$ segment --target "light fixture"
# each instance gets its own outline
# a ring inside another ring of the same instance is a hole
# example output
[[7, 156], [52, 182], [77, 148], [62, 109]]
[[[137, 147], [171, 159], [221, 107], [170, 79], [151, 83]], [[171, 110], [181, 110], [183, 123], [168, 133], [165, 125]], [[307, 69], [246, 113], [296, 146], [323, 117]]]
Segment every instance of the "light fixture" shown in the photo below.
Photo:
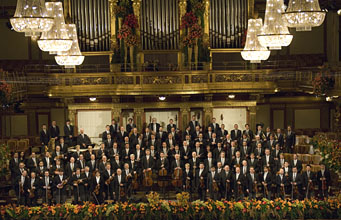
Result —
[[287, 26], [292, 28], [296, 28], [296, 31], [311, 31], [312, 27], [316, 27], [321, 25], [324, 21], [326, 12], [322, 10], [321, 9], [318, 0], [290, 0], [286, 11], [283, 15], [284, 21], [286, 22]]
[[275, 93], [279, 92], [279, 89], [277, 88], [276, 87], [274, 91]]
[[337, 11], [338, 15], [341, 15], [341, 9], [340, 9]]
[[332, 101], [332, 97], [326, 97], [326, 101], [328, 102]]
[[66, 29], [67, 27], [69, 37], [73, 40], [73, 42], [70, 50], [63, 52], [58, 52], [56, 57], [55, 55], [55, 59], [57, 63], [57, 64], [66, 66], [64, 67], [66, 68], [73, 68], [78, 65], [82, 64], [84, 60], [84, 55], [83, 57], [79, 48], [78, 40], [77, 36], [76, 25], [74, 24], [66, 24]]
[[159, 96], [159, 100], [162, 101], [166, 100], [166, 97], [164, 96]]
[[228, 98], [233, 99], [235, 98], [235, 95], [234, 94], [230, 94], [229, 93]]
[[333, 99], [338, 99], [340, 97], [338, 96], [332, 96]]
[[259, 34], [262, 27], [262, 19], [258, 18], [260, 19], [249, 19], [248, 21], [248, 25], [246, 41], [243, 51], [241, 51], [241, 55], [244, 60], [250, 60], [251, 63], [260, 63], [262, 59], [263, 60], [267, 60], [268, 59], [270, 55], [270, 51], [265, 47], [261, 45], [257, 37], [258, 33]]
[[48, 2], [45, 4], [48, 15], [48, 16], [54, 18], [54, 23], [52, 27], [49, 31], [45, 32], [42, 33], [41, 37], [38, 41], [38, 45], [41, 50], [46, 52], [50, 52], [50, 54], [55, 54], [60, 51], [67, 51], [71, 48], [72, 44], [72, 39], [69, 38], [65, 23], [63, 12], [63, 6], [61, 2]]
[[96, 101], [97, 100], [96, 97], [91, 97], [88, 99], [92, 102]]
[[15, 13], [13, 18], [10, 19], [11, 24], [15, 31], [20, 32], [25, 32], [25, 36], [34, 37], [38, 37], [42, 31], [43, 32], [49, 31], [52, 27], [54, 21], [52, 17], [48, 17], [47, 12], [45, 6], [45, 0], [17, 0], [17, 4]]
[[284, 22], [282, 17], [282, 13], [284, 13], [284, 5], [283, 0], [267, 0], [265, 14], [264, 25], [258, 37], [259, 42], [264, 46], [269, 47], [270, 50], [280, 50], [282, 46], [289, 46], [293, 38], [288, 29], [288, 28]]

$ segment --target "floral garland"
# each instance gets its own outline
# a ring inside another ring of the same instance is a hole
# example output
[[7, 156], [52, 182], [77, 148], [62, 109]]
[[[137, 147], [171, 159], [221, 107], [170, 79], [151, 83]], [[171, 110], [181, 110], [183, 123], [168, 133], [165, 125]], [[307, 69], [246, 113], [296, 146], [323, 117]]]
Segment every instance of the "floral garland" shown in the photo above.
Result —
[[318, 95], [319, 96], [324, 95], [328, 90], [333, 89], [335, 82], [335, 78], [328, 74], [322, 74], [324, 73], [320, 72], [315, 77], [312, 82], [313, 90], [314, 94]]
[[327, 136], [326, 134], [320, 134], [313, 137], [312, 143], [314, 147], [318, 151], [322, 158], [322, 163], [328, 168], [336, 172], [340, 173], [341, 171], [341, 147], [340, 142], [339, 142], [335, 140], [330, 140]]
[[203, 31], [202, 27], [198, 24], [198, 17], [196, 17], [194, 13], [191, 11], [192, 12], [188, 12], [182, 17], [181, 22], [181, 24], [180, 28], [187, 31], [187, 34], [183, 36], [182, 43], [183, 45], [188, 47], [192, 47], [193, 45], [197, 44], [198, 39], [202, 37], [203, 35]]
[[261, 200], [229, 201], [216, 201], [210, 200], [203, 202], [198, 200], [186, 203], [153, 199], [152, 202], [144, 203], [118, 203], [106, 205], [97, 205], [89, 203], [82, 205], [75, 205], [67, 204], [52, 206], [27, 207], [21, 206], [13, 206], [9, 205], [0, 207], [0, 219], [44, 219], [48, 218], [67, 219], [163, 219], [257, 219], [301, 219], [305, 218], [312, 219], [337, 219], [341, 218], [341, 204], [339, 199], [330, 199], [322, 201], [315, 200], [289, 201], [278, 199], [271, 201], [265, 199]]
[[9, 84], [4, 80], [0, 80], [0, 102], [1, 106], [6, 106], [11, 102], [12, 96], [12, 86]]

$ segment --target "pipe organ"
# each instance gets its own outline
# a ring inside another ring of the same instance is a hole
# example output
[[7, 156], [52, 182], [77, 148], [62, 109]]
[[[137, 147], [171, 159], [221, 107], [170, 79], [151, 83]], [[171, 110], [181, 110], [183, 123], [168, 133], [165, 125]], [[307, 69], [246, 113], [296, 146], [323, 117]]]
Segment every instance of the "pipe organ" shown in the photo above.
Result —
[[71, 18], [72, 22], [76, 24], [77, 28], [78, 37], [81, 51], [110, 51], [110, 19], [109, 4], [108, 0], [70, 0], [71, 6]]
[[141, 41], [143, 50], [174, 50], [179, 48], [180, 38], [179, 24], [180, 22], [178, 4], [178, 0], [142, 0], [141, 15]]
[[242, 39], [245, 34], [245, 30], [247, 29], [248, 9], [248, 0], [210, 0], [209, 27], [210, 41], [210, 48], [242, 48]]

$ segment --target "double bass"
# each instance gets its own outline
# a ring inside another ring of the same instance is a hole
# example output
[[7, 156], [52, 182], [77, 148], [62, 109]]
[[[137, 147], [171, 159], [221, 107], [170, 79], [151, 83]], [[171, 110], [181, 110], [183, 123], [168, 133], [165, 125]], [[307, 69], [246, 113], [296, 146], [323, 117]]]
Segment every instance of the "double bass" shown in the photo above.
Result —
[[[167, 174], [168, 174], [166, 169], [163, 167], [159, 170], [158, 174], [158, 178], [159, 177], [163, 178], [167, 176]], [[167, 187], [168, 185], [168, 181], [162, 180], [158, 180], [158, 183], [159, 187]]]
[[150, 169], [146, 169], [144, 173], [143, 186], [146, 187], [151, 187], [153, 185], [152, 174], [152, 170], [149, 168]]
[[182, 177], [183, 173], [181, 168], [180, 167], [176, 167], [178, 168], [175, 168], [173, 175], [172, 185], [175, 187], [179, 187], [178, 188], [182, 186]]

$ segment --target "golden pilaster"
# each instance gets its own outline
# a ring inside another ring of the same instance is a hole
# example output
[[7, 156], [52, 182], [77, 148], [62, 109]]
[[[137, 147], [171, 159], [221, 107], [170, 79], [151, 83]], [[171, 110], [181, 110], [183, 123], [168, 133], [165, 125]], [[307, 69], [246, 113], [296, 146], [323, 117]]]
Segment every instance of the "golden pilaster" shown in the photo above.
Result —
[[208, 0], [206, 0], [204, 1], [205, 5], [204, 20], [204, 30], [203, 41], [204, 45], [209, 45], [209, 15], [210, 5], [210, 1]]
[[211, 120], [213, 116], [213, 108], [211, 107], [205, 107], [203, 110], [203, 120], [202, 122], [204, 126], [208, 126], [211, 121]]
[[117, 120], [115, 121], [118, 122], [119, 122], [121, 114], [122, 109], [121, 108], [117, 108], [115, 107], [111, 109], [112, 120], [113, 119]]
[[134, 108], [134, 120], [138, 130], [141, 130], [143, 126], [143, 124], [145, 120], [145, 116], [144, 109], [142, 108]]
[[[181, 21], [182, 17], [186, 14], [187, 2], [187, 0], [179, 0], [179, 18], [180, 18], [179, 22], [180, 22], [179, 26], [181, 26]], [[178, 55], [178, 64], [180, 67], [181, 70], [183, 65], [182, 61], [183, 63], [182, 57], [182, 53], [181, 51], [183, 46], [181, 42], [180, 45], [180, 51]], [[182, 29], [180, 29], [180, 39], [184, 38], [183, 37], [183, 33], [184, 34]]]
[[[114, 49], [116, 42], [116, 31], [117, 33], [116, 26], [116, 16], [114, 12], [114, 8], [117, 4], [118, 0], [109, 0], [109, 6], [111, 26], [111, 32], [110, 47], [113, 52], [113, 48]], [[111, 56], [110, 60], [112, 58]], [[111, 63], [111, 60], [110, 61]]]
[[249, 121], [250, 128], [253, 128], [253, 130], [256, 126], [256, 111], [257, 107], [255, 106], [250, 106], [249, 108], [248, 106], [249, 114], [250, 114]]
[[188, 107], [182, 107], [181, 109], [180, 107], [179, 123], [179, 129], [183, 131], [185, 130], [189, 122], [190, 118], [190, 108]]

